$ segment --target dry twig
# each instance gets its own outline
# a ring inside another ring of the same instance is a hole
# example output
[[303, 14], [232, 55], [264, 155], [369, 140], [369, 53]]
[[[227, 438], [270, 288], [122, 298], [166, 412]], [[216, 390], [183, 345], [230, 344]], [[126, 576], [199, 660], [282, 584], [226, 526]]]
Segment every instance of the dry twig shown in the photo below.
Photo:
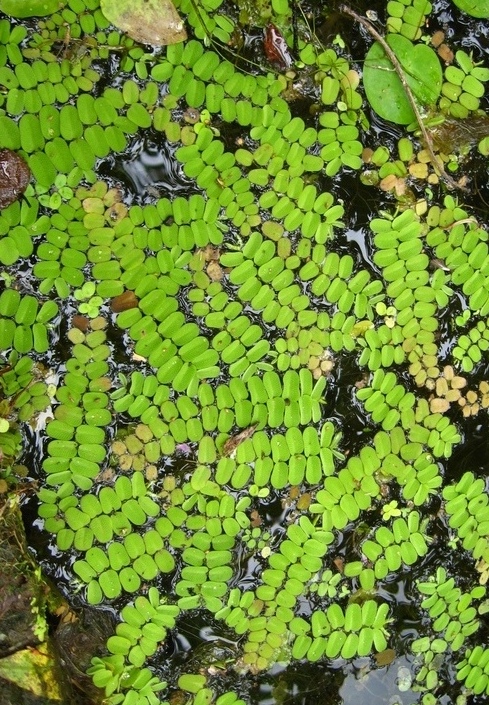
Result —
[[420, 129], [432, 162], [439, 175], [450, 188], [468, 191], [465, 187], [454, 180], [445, 170], [442, 160], [434, 151], [433, 142], [427, 130], [412, 92], [407, 82], [403, 68], [395, 54], [385, 40], [373, 26], [369, 21], [359, 15], [346, 5], [341, 5], [339, 9], [342, 13], [350, 15], [367, 30], [375, 40], [380, 43], [385, 53], [391, 62], [401, 82]]

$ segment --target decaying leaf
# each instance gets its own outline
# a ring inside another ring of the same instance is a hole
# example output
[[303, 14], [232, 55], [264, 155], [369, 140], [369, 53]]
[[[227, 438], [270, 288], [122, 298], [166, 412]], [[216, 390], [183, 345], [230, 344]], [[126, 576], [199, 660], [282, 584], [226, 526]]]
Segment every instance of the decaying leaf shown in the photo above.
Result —
[[215, 247], [212, 245], [208, 245], [204, 248], [197, 251], [202, 253], [203, 257], [206, 262], [218, 261], [220, 257], [220, 252], [219, 248]]
[[445, 39], [445, 34], [443, 31], [439, 30], [434, 32], [431, 38], [431, 44], [436, 48], [437, 48], [442, 44]]
[[147, 360], [148, 359], [143, 356], [139, 355], [135, 353], [134, 352], [131, 358], [134, 362], [146, 362]]
[[114, 25], [125, 32], [136, 41], [154, 46], [164, 46], [184, 41], [187, 37], [184, 25], [171, 0], [101, 0], [101, 9], [106, 18]]
[[449, 410], [450, 404], [448, 400], [441, 398], [434, 398], [430, 400], [430, 411], [433, 413], [443, 413]]
[[207, 273], [211, 281], [221, 281], [224, 275], [223, 270], [219, 264], [216, 260], [211, 260], [207, 268]]
[[268, 60], [273, 64], [274, 64], [281, 70], [285, 70], [290, 67], [293, 61], [286, 42], [282, 34], [274, 24], [270, 23], [265, 27], [264, 34], [264, 50]]
[[235, 435], [230, 437], [225, 443], [222, 450], [222, 456], [230, 456], [243, 441], [252, 436], [256, 428], [256, 424], [245, 429], [239, 433]]
[[311, 493], [305, 492], [307, 493], [302, 494], [297, 501], [297, 509], [301, 511], [307, 511], [311, 503], [312, 499]]
[[259, 527], [262, 523], [262, 521], [258, 511], [254, 509], [251, 513], [251, 526], [254, 528]]
[[344, 569], [344, 566], [345, 562], [343, 557], [339, 556], [338, 556], [333, 559], [333, 563], [334, 563], [339, 573], [343, 573]]
[[388, 176], [384, 177], [381, 181], [379, 185], [382, 190], [387, 192], [390, 191], [394, 191], [397, 197], [404, 195], [406, 188], [406, 182], [404, 178], [400, 178], [393, 174], [389, 174]]
[[29, 183], [31, 177], [31, 173], [27, 164], [23, 158], [15, 152], [9, 149], [0, 149], [0, 209], [6, 208], [12, 203], [19, 199], [25, 191]]
[[86, 316], [78, 315], [73, 316], [73, 326], [84, 333], [88, 331], [90, 326], [90, 321]]
[[388, 665], [395, 659], [396, 655], [395, 650], [388, 648], [383, 651], [378, 653], [374, 655], [376, 662], [377, 666], [382, 667]]
[[112, 311], [117, 313], [137, 307], [139, 301], [133, 291], [127, 290], [121, 294], [113, 298], [110, 303]]

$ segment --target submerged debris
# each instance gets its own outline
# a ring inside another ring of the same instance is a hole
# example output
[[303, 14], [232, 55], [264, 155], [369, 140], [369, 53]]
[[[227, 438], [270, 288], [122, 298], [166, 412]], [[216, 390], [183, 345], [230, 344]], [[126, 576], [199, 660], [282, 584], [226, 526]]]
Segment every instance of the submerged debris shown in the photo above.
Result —
[[230, 437], [225, 443], [222, 450], [222, 456], [230, 456], [236, 451], [237, 447], [247, 439], [251, 437], [257, 428], [256, 424], [245, 429], [239, 433], [235, 435]]

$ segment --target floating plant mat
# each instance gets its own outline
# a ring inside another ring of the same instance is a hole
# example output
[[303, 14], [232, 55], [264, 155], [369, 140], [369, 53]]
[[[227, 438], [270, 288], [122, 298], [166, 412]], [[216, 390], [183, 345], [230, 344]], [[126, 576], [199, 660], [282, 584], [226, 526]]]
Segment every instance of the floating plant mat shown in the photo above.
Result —
[[[487, 458], [478, 457], [469, 465], [454, 464], [472, 428], [488, 429], [489, 253], [486, 203], [476, 195], [479, 180], [487, 180], [488, 128], [486, 84], [489, 72], [477, 43], [477, 23], [447, 1], [440, 4], [459, 32], [468, 23], [475, 35], [447, 41], [429, 2], [389, 2], [377, 12], [403, 70], [412, 71], [415, 108], [399, 124], [426, 113], [430, 144], [417, 137], [417, 126], [369, 128], [376, 118], [362, 91], [362, 62], [367, 54], [366, 74], [395, 69], [377, 49], [366, 54], [376, 35], [360, 37], [350, 13], [336, 26], [321, 2], [307, 9], [279, 0], [239, 9], [216, 0], [174, 3], [190, 38], [166, 48], [143, 47], [111, 26], [96, 0], [70, 0], [56, 14], [24, 23], [0, 18], [0, 148], [21, 155], [33, 176], [22, 197], [0, 211], [0, 329], [2, 404], [0, 441], [3, 476], [12, 483], [23, 428], [34, 427], [44, 450], [30, 459], [39, 467], [38, 526], [50, 539], [50, 565], [69, 577], [63, 588], [96, 610], [115, 610], [120, 619], [104, 653], [95, 654], [89, 672], [111, 705], [289, 703], [356, 701], [436, 704], [489, 694], [489, 650], [483, 645], [489, 571]], [[172, 162], [143, 194], [128, 192], [109, 171], [135, 145], [160, 143]], [[405, 54], [406, 41], [436, 66], [437, 84], [429, 94], [418, 89], [422, 73]], [[398, 95], [404, 80], [382, 84]], [[352, 218], [362, 198], [369, 209]], [[346, 184], [356, 189], [341, 199]], [[175, 193], [167, 184], [175, 172]]]

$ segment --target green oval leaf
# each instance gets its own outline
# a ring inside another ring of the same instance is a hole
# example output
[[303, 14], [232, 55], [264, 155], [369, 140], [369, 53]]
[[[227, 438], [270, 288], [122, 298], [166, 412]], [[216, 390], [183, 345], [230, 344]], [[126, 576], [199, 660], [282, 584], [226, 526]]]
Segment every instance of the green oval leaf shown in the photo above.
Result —
[[489, 18], [489, 0], [453, 0], [454, 4], [461, 10], [466, 13], [474, 17], [481, 18]]
[[[381, 45], [376, 41], [367, 53], [364, 69], [364, 83], [367, 97], [372, 107], [378, 115], [385, 119], [398, 124], [408, 124], [415, 121], [415, 116], [400, 79]], [[436, 102], [441, 90], [442, 80], [442, 69], [436, 53], [426, 45], [415, 45], [402, 35], [388, 35], [387, 41], [403, 68], [406, 81], [419, 105], [430, 105]]]
[[44, 16], [54, 14], [59, 8], [61, 3], [57, 0], [0, 0], [0, 10], [13, 17], [20, 18], [25, 18], [35, 16]]

